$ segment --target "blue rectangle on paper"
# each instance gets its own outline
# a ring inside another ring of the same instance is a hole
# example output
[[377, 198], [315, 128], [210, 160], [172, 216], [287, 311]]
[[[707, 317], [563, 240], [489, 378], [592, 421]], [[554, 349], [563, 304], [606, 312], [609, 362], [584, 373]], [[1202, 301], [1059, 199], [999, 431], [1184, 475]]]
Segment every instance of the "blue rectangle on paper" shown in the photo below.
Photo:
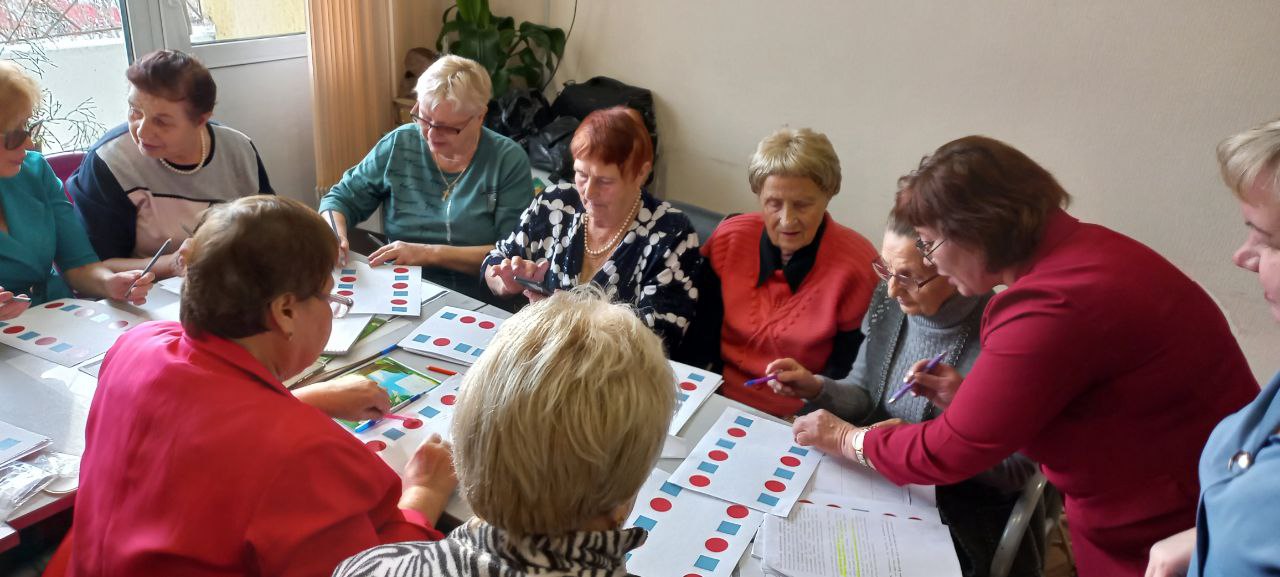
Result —
[[452, 312], [443, 312], [440, 317], [447, 320], [451, 320], [457, 317], [457, 314]]
[[0, 321], [0, 327], [3, 327], [8, 325], [8, 323], [4, 321]]
[[485, 350], [481, 348], [477, 348], [472, 351], [471, 355], [477, 357], [481, 355], [481, 354]]
[[688, 394], [684, 393], [678, 393], [677, 395], [678, 401], [683, 402], [687, 400], [688, 400], [689, 396]]
[[707, 462], [701, 462], [697, 468], [702, 471], [714, 474], [718, 470], [718, 466], [714, 464]]
[[735, 418], [735, 424], [740, 426], [749, 427], [753, 424], [753, 420], [743, 416], [739, 416]]
[[440, 412], [439, 410], [431, 406], [427, 406], [420, 410], [419, 414], [425, 417], [430, 418], [437, 416]]
[[393, 428], [389, 429], [383, 433], [384, 436], [393, 440], [398, 440], [406, 434], [404, 432], [398, 429]]
[[464, 343], [458, 343], [454, 348], [458, 351], [464, 353], [468, 352], [472, 348], [471, 345]]
[[639, 515], [634, 522], [634, 526], [642, 528], [648, 531], [652, 531], [656, 525], [656, 521], [643, 515]]
[[339, 284], [338, 287], [340, 289], [354, 289], [354, 285], [352, 284]]
[[789, 452], [800, 456], [807, 456], [810, 450], [799, 447], [792, 446], [789, 450]]
[[354, 275], [358, 272], [354, 269], [342, 269], [341, 274], [344, 275]]
[[80, 305], [74, 304], [68, 304], [59, 310], [71, 312], [80, 308]]
[[34, 339], [39, 336], [39, 333], [33, 331], [29, 331], [18, 336], [19, 340], [30, 340]]
[[722, 521], [717, 530], [718, 532], [730, 535], [736, 535], [739, 531], [741, 527], [740, 525], [726, 521]]
[[689, 380], [700, 382], [704, 380], [705, 378], [704, 376], [694, 373], [696, 374], [690, 374], [688, 377]]
[[396, 307], [392, 307], [392, 311], [395, 312], [401, 313], [405, 313], [409, 312], [407, 307], [403, 307], [395, 306]]
[[774, 477], [775, 476], [789, 480], [794, 478], [794, 472], [786, 469], [781, 468], [777, 468], [774, 473]]
[[660, 491], [668, 494], [672, 496], [679, 496], [683, 488], [673, 483], [668, 482], [664, 482], [660, 489]]
[[59, 343], [49, 348], [53, 351], [60, 353], [73, 348], [71, 345], [64, 343]]
[[401, 297], [405, 297], [409, 296], [409, 295], [408, 291], [393, 291], [393, 296]]
[[6, 438], [1, 440], [0, 441], [0, 450], [6, 450], [12, 447], [17, 445], [20, 441], [16, 439], [12, 438]]
[[424, 334], [421, 334], [414, 336], [413, 341], [420, 343], [425, 343], [430, 339], [429, 335]]
[[410, 277], [407, 275], [395, 275], [395, 280], [398, 281], [408, 281]]
[[733, 449], [737, 445], [733, 442], [725, 439], [721, 439], [716, 441], [716, 446], [727, 449]]
[[758, 498], [758, 502], [765, 504], [772, 507], [777, 505], [779, 501], [778, 497], [771, 495], [761, 493]]
[[719, 562], [717, 559], [703, 555], [699, 555], [698, 560], [694, 563], [695, 567], [708, 571], [714, 571]]

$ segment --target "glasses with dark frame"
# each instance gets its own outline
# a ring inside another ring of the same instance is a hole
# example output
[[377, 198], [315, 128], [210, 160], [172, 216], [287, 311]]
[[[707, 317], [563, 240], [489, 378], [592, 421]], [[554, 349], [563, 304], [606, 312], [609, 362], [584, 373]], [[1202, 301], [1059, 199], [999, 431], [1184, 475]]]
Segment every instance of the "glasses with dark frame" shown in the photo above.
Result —
[[23, 146], [28, 138], [35, 140], [39, 138], [42, 131], [43, 123], [38, 121], [29, 125], [23, 129], [17, 129], [3, 133], [4, 137], [4, 147], [8, 150], [15, 150]]
[[340, 319], [346, 316], [354, 305], [354, 299], [347, 296], [333, 294], [329, 294], [324, 297], [329, 304], [334, 319]]
[[455, 136], [459, 134], [464, 130], [475, 120], [475, 116], [469, 118], [461, 127], [457, 127], [435, 123], [419, 115], [417, 104], [410, 111], [409, 116], [416, 122], [427, 130], [432, 130], [441, 132], [448, 135]]
[[871, 264], [873, 269], [880, 278], [887, 282], [892, 279], [896, 280], [910, 291], [914, 292], [919, 290], [942, 275], [936, 273], [932, 276], [923, 280], [917, 280], [911, 276], [894, 272], [881, 258], [877, 257]]
[[923, 258], [930, 266], [936, 266], [936, 264], [932, 257], [932, 255], [940, 246], [946, 242], [946, 239], [939, 240], [932, 243], [927, 243], [921, 239], [917, 239], [915, 245]]

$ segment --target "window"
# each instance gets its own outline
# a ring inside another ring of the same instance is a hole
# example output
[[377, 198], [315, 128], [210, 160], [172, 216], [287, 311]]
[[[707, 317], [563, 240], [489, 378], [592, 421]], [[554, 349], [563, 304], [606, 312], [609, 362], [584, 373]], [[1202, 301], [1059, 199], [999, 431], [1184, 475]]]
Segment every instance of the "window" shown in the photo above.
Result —
[[191, 31], [190, 41], [193, 46], [197, 46], [220, 42], [256, 39], [303, 33], [306, 25], [305, 0], [277, 0], [268, 2], [260, 0], [186, 0], [187, 16]]

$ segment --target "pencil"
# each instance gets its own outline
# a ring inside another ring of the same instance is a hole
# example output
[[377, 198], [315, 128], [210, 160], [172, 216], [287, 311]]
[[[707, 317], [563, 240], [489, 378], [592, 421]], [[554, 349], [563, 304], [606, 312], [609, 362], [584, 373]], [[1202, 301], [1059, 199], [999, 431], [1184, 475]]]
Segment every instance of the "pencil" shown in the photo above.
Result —
[[126, 292], [125, 297], [126, 301], [137, 284], [137, 280], [151, 271], [158, 259], [164, 252], [171, 243], [172, 239], [168, 237], [143, 270], [141, 275], [133, 281]]

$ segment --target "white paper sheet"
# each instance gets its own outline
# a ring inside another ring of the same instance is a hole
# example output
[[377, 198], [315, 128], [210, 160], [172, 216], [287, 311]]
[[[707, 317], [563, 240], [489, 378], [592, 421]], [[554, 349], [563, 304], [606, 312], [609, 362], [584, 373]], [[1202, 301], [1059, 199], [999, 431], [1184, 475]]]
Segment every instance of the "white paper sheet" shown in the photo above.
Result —
[[104, 304], [78, 299], [61, 299], [32, 307], [16, 318], [0, 322], [0, 344], [5, 344], [68, 368], [107, 351], [123, 332], [149, 319]]
[[49, 438], [16, 426], [0, 421], [0, 465], [33, 453], [47, 446], [52, 442]]
[[673, 361], [669, 361], [675, 377], [677, 386], [677, 408], [668, 431], [668, 435], [677, 435], [697, 410], [719, 386], [723, 379], [720, 375], [699, 369]]
[[731, 407], [726, 409], [672, 476], [672, 481], [684, 487], [729, 501], [743, 504], [760, 511], [785, 516], [804, 489], [822, 457], [820, 452], [795, 445], [791, 427], [750, 415]]
[[422, 286], [420, 266], [384, 265], [372, 268], [366, 262], [350, 261], [347, 266], [334, 270], [334, 293], [354, 298], [355, 304], [349, 313], [412, 316], [420, 316]]
[[457, 362], [470, 366], [482, 354], [504, 320], [496, 317], [456, 307], [443, 307], [420, 325], [411, 333], [398, 343], [400, 347], [416, 353]]
[[815, 492], [845, 495], [900, 504], [922, 508], [937, 508], [936, 492], [934, 486], [916, 485], [897, 486], [873, 470], [837, 456], [825, 456], [817, 467], [811, 490]]
[[706, 577], [727, 576], [731, 574], [764, 518], [763, 514], [744, 506], [730, 503], [689, 490], [669, 482], [667, 473], [655, 469], [642, 487], [625, 526], [640, 526], [650, 532], [646, 544], [630, 552], [626, 565], [629, 572], [642, 577], [662, 577], [693, 574]]
[[906, 521], [840, 509], [802, 504], [787, 518], [768, 516], [765, 523], [762, 567], [792, 577], [806, 577], [891, 575], [901, 577], [957, 577], [961, 575], [959, 563], [947, 526], [923, 522]]
[[399, 474], [403, 473], [404, 467], [420, 445], [435, 432], [447, 440], [452, 439], [449, 430], [453, 417], [453, 411], [462, 378], [459, 374], [446, 380], [419, 399], [398, 410], [396, 414], [416, 419], [410, 422], [388, 419], [383, 419], [370, 428], [355, 435]]
[[442, 296], [448, 293], [448, 289], [425, 280], [421, 281], [420, 295], [420, 299], [423, 304]]
[[180, 295], [182, 286], [185, 278], [180, 276], [176, 276], [161, 280], [155, 283], [157, 287], [164, 289], [176, 295]]
[[854, 511], [875, 515], [881, 515], [893, 518], [924, 522], [943, 523], [937, 508], [906, 505], [889, 501], [876, 500], [850, 495], [811, 491], [806, 491], [799, 500], [799, 504], [810, 504]]
[[330, 336], [323, 350], [324, 355], [339, 355], [346, 354], [374, 315], [348, 315], [342, 318], [333, 320]]

